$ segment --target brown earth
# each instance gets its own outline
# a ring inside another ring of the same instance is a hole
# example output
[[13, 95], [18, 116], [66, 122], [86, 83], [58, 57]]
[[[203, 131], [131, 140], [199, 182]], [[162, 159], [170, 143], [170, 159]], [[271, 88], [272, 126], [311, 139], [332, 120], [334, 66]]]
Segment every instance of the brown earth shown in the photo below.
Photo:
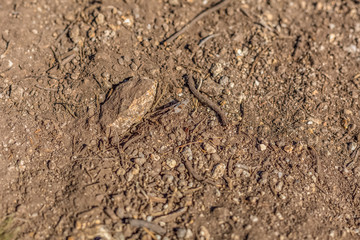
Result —
[[[99, 1], [77, 0], [32, 0], [26, 1], [4, 0], [0, 2], [0, 218], [0, 239], [332, 239], [360, 239], [360, 159], [359, 98], [360, 76], [360, 4], [359, 0], [309, 1], [271, 1], [229, 0], [225, 5], [203, 17], [172, 42], [164, 41], [204, 10], [214, 5], [217, 1], [197, 0], [107, 0]], [[157, 81], [157, 93], [153, 105], [141, 122], [133, 126], [122, 136], [110, 135], [100, 129], [99, 115], [102, 104], [122, 81], [143, 78]], [[222, 126], [218, 115], [190, 92], [188, 82], [189, 75], [194, 77], [198, 89], [226, 113], [227, 126]]]

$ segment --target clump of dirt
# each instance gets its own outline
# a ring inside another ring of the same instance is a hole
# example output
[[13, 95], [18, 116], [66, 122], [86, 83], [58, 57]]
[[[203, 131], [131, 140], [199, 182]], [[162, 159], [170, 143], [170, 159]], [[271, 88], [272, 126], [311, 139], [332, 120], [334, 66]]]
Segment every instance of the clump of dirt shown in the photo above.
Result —
[[[156, 0], [52, 1], [36, 0], [17, 3], [6, 1], [0, 6], [0, 110], [2, 114], [0, 121], [0, 216], [11, 221], [11, 231], [0, 230], [0, 235], [21, 239], [278, 239], [355, 239], [359, 237], [359, 138], [359, 116], [360, 56], [360, 7], [358, 1], [244, 1]], [[103, 131], [115, 121], [123, 125], [126, 106], [140, 107], [126, 103], [133, 96], [149, 104], [131, 116], [133, 120], [121, 132]], [[126, 89], [123, 84], [146, 79], [156, 82], [149, 95], [140, 81], [138, 92], [132, 87]]]

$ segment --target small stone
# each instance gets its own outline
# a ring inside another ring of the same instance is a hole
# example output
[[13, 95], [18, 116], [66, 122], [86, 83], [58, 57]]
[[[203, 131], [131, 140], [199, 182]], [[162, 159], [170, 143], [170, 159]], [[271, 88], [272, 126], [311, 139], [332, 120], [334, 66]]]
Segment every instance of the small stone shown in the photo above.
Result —
[[274, 15], [270, 12], [268, 11], [266, 11], [263, 13], [265, 18], [269, 21], [272, 21], [274, 19]]
[[68, 12], [70, 13], [67, 13], [64, 17], [65, 20], [70, 21], [74, 21], [75, 19], [75, 14], [72, 12]]
[[174, 179], [174, 176], [170, 175], [171, 174], [167, 174], [163, 176], [163, 178], [164, 182], [168, 183], [172, 183]]
[[138, 66], [134, 63], [133, 62], [130, 64], [130, 68], [134, 71], [136, 71], [138, 68]]
[[231, 213], [229, 209], [225, 207], [215, 207], [215, 209], [213, 209], [212, 213], [211, 213], [214, 218], [219, 222], [226, 222], [229, 218], [231, 215]]
[[69, 32], [69, 36], [71, 40], [75, 43], [79, 42], [79, 39], [80, 29], [78, 25], [76, 25], [72, 27]]
[[217, 64], [213, 64], [210, 70], [210, 74], [211, 73], [213, 77], [215, 77], [222, 73], [223, 71], [223, 67], [221, 63], [215, 63]]
[[127, 174], [126, 172], [125, 178], [127, 182], [128, 180], [128, 182], [132, 180], [134, 176], [130, 170]]
[[230, 16], [232, 16], [234, 13], [234, 8], [230, 7], [226, 9], [226, 14]]
[[55, 169], [56, 166], [55, 166], [54, 162], [49, 160], [47, 163], [47, 166], [49, 170], [51, 170]]
[[134, 21], [133, 17], [130, 15], [131, 16], [122, 17], [123, 21], [123, 24], [128, 27], [131, 27], [133, 25]]
[[87, 34], [90, 39], [95, 37], [96, 36], [95, 31], [93, 28], [90, 28], [87, 33]]
[[225, 173], [226, 167], [227, 166], [223, 163], [220, 163], [216, 165], [213, 170], [212, 178], [217, 179], [223, 177]]
[[219, 84], [214, 81], [210, 79], [205, 80], [207, 81], [203, 81], [202, 87], [202, 91], [206, 93], [208, 95], [213, 96], [217, 96], [221, 94], [223, 90], [223, 87], [219, 85]]
[[180, 5], [179, 0], [169, 0], [169, 4], [173, 6], [177, 6]]
[[125, 63], [124, 58], [120, 57], [122, 58], [118, 58], [118, 60], [117, 60], [119, 65], [124, 65], [124, 61]]
[[344, 114], [348, 115], [352, 115], [354, 113], [352, 111], [348, 109], [344, 109]]
[[347, 52], [352, 53], [356, 53], [358, 50], [356, 46], [357, 45], [352, 44], [346, 47], [344, 47], [344, 50]]
[[95, 21], [98, 25], [102, 25], [104, 22], [105, 18], [103, 14], [99, 13], [96, 18]]
[[207, 228], [205, 226], [202, 226], [201, 225], [199, 234], [202, 238], [199, 239], [210, 240], [210, 236], [211, 237], [209, 232]]
[[336, 35], [332, 33], [328, 35], [328, 39], [330, 43], [334, 42], [336, 36], [334, 36]]
[[125, 168], [124, 170], [121, 166], [116, 172], [116, 173], [118, 176], [122, 176], [126, 173]]
[[190, 161], [194, 158], [193, 157], [192, 151], [190, 147], [185, 147], [183, 151], [182, 152], [183, 156], [188, 160]]
[[187, 230], [183, 228], [179, 228], [177, 229], [176, 230], [176, 236], [180, 239], [184, 239], [186, 235], [187, 231]]
[[278, 218], [278, 219], [282, 221], [283, 219], [284, 221], [284, 218], [280, 212], [277, 212], [276, 215]]
[[137, 165], [141, 166], [146, 162], [146, 158], [142, 157], [137, 157], [139, 158], [135, 158], [133, 159], [134, 163], [139, 164]]
[[349, 145], [347, 147], [349, 152], [353, 152], [357, 147], [357, 143], [355, 142], [351, 142], [347, 144]]
[[178, 171], [181, 173], [185, 171], [186, 169], [184, 164], [182, 163], [180, 163], [177, 168], [177, 172]]
[[211, 138], [211, 143], [215, 145], [215, 146], [219, 146], [221, 143], [221, 138], [219, 138], [213, 137], [215, 138]]
[[150, 158], [154, 161], [159, 161], [160, 160], [160, 156], [156, 154], [150, 154]]
[[277, 183], [275, 187], [275, 191], [278, 192], [280, 192], [282, 189], [284, 185], [284, 183], [285, 182], [281, 181]]
[[192, 229], [187, 229], [186, 232], [185, 239], [193, 239], [193, 234], [191, 230]]
[[211, 160], [214, 162], [219, 162], [221, 160], [220, 156], [216, 153], [212, 154], [211, 155]]
[[167, 167], [168, 166], [171, 168], [175, 168], [177, 164], [177, 162], [173, 159], [170, 159], [166, 160]]
[[224, 87], [228, 85], [229, 81], [229, 77], [225, 76], [224, 76], [220, 78], [219, 83], [221, 85]]
[[288, 145], [284, 146], [283, 150], [288, 153], [292, 153], [293, 149], [293, 146], [291, 145]]
[[112, 94], [101, 107], [100, 116], [100, 123], [103, 130], [114, 130], [114, 134], [121, 136], [133, 125], [141, 121], [143, 117], [151, 107], [155, 97], [157, 85], [156, 81], [146, 78], [142, 79], [132, 79], [119, 85], [114, 89]]
[[260, 219], [256, 216], [251, 215], [250, 218], [250, 219], [253, 223], [257, 223], [259, 220]]
[[258, 144], [258, 150], [261, 151], [265, 151], [267, 148], [268, 147], [264, 144]]
[[216, 148], [212, 146], [212, 145], [208, 143], [204, 143], [203, 146], [203, 148], [207, 153], [212, 154], [217, 152]]
[[169, 25], [165, 23], [162, 25], [162, 26], [165, 32], [168, 32], [169, 30]]

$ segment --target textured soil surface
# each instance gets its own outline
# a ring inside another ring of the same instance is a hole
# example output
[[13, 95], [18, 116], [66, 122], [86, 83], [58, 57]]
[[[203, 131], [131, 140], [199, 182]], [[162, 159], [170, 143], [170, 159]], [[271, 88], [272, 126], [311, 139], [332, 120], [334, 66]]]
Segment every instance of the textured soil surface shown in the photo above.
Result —
[[[227, 0], [219, 5], [216, 0], [54, 0], [31, 0], [27, 1], [1, 0], [0, 8], [0, 239], [205, 239], [360, 239], [360, 113], [359, 109], [360, 73], [360, 2], [356, 0], [310, 1], [267, 0]], [[157, 82], [156, 93], [149, 111], [121, 135], [103, 129], [99, 115], [110, 115], [117, 86], [132, 79], [150, 79]], [[201, 16], [174, 40], [168, 38], [191, 22], [197, 16]], [[197, 90], [206, 100], [197, 96]]]

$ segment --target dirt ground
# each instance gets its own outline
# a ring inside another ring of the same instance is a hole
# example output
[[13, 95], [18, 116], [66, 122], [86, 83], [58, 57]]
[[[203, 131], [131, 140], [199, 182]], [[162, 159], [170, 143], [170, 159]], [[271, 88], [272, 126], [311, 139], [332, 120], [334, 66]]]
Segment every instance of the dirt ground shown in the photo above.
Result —
[[[360, 4], [359, 0], [307, 1], [270, 0], [266, 1], [229, 0], [213, 12], [209, 11], [172, 42], [167, 39], [203, 11], [216, 5], [217, 0], [25, 0], [1, 0], [0, 8], [0, 239], [165, 239], [360, 239], [360, 131], [359, 127], [360, 55]], [[121, 136], [110, 135], [99, 126], [99, 114], [102, 106], [117, 85], [132, 78], [148, 78], [157, 81], [156, 97], [150, 110], [141, 121]], [[198, 90], [224, 112], [226, 121], [190, 91], [192, 75]]]

